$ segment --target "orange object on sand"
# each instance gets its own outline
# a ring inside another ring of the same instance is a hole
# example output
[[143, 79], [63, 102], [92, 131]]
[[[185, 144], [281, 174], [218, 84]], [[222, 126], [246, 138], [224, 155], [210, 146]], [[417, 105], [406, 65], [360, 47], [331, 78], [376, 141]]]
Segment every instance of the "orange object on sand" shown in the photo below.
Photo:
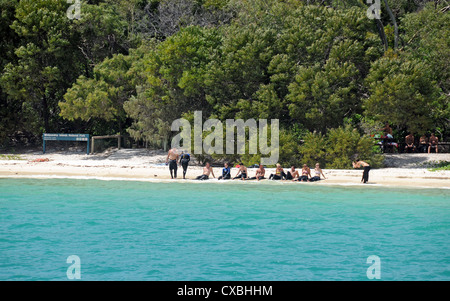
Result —
[[32, 162], [47, 162], [50, 160], [47, 158], [38, 158], [31, 161]]

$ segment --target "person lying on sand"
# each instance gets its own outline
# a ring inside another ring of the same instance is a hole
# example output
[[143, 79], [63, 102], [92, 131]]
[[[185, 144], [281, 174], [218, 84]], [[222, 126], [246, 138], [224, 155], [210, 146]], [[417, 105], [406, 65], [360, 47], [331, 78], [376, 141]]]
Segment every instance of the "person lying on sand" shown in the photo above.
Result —
[[326, 179], [325, 175], [323, 173], [319, 163], [316, 163], [315, 166], [314, 173], [315, 171], [315, 176], [309, 179], [310, 182], [318, 181], [321, 180], [321, 174], [325, 180]]
[[244, 179], [248, 178], [247, 174], [247, 167], [242, 164], [244, 163], [240, 163], [239, 165], [239, 169], [237, 174], [233, 179], [237, 179], [246, 180]]
[[352, 163], [353, 167], [354, 168], [358, 168], [362, 167], [364, 168], [363, 175], [361, 181], [361, 182], [366, 183], [368, 182], [370, 167], [371, 166], [367, 163], [363, 161], [356, 161], [356, 160]]
[[215, 176], [212, 167], [211, 167], [209, 162], [208, 162], [203, 169], [203, 174], [197, 177], [196, 180], [205, 180], [209, 179], [209, 175], [212, 174], [212, 175], [215, 179]]

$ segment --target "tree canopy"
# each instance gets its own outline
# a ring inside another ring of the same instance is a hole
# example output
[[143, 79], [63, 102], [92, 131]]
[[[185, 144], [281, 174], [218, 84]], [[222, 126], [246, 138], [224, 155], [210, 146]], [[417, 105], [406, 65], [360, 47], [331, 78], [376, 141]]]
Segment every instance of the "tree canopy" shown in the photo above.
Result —
[[[398, 136], [410, 131], [419, 134], [434, 131], [444, 140], [450, 136], [449, 23], [449, 4], [445, 1], [381, 1], [381, 19], [367, 17], [369, 6], [365, 1], [241, 0], [111, 0], [81, 1], [80, 19], [67, 18], [68, 3], [64, 0], [0, 0], [0, 26], [3, 37], [0, 47], [0, 145], [7, 146], [12, 136], [22, 132], [38, 138], [45, 131], [81, 131], [94, 134], [128, 133], [132, 137], [160, 147], [167, 145], [173, 135], [169, 127], [175, 119], [183, 117], [189, 119], [195, 110], [202, 110], [204, 118], [231, 119], [279, 119], [286, 153], [297, 160], [313, 160], [307, 146], [331, 145], [336, 137], [351, 136], [347, 148], [362, 148], [359, 153], [371, 154], [365, 137], [378, 125], [389, 121]], [[348, 166], [349, 153], [331, 149], [327, 154], [328, 161], [322, 163], [337, 167]]]

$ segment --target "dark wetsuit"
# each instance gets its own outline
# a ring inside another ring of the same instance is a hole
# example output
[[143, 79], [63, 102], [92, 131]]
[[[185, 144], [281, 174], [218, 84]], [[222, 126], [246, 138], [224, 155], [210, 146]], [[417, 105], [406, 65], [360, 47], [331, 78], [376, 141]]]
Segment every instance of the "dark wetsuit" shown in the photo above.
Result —
[[229, 167], [226, 168], [223, 168], [222, 172], [222, 176], [221, 176], [218, 178], [219, 180], [224, 179], [222, 180], [231, 179], [231, 168]]
[[257, 176], [246, 179], [248, 180], [258, 180], [256, 179], [261, 180], [265, 179], [265, 177], [264, 176], [260, 176], [256, 177]]
[[293, 180], [294, 179], [293, 176], [289, 170], [286, 175], [286, 180]]
[[196, 180], [205, 180], [209, 179], [208, 175], [203, 174], [203, 175], [197, 177]]
[[242, 172], [242, 173], [232, 179], [242, 179], [243, 177], [243, 179], [247, 178], [247, 173], [246, 172]]
[[282, 171], [278, 173], [276, 171], [276, 174], [271, 174], [269, 177], [269, 181], [270, 179], [275, 180], [279, 180], [286, 179], [287, 175], [283, 172], [285, 171]]
[[369, 174], [370, 168], [371, 170], [370, 166], [364, 166], [363, 177], [363, 182], [366, 183], [368, 182]]
[[177, 164], [176, 160], [170, 160], [169, 163], [169, 167], [170, 173], [172, 178], [177, 177]]
[[180, 162], [182, 166], [183, 170], [183, 177], [184, 179], [187, 171], [187, 170], [190, 159], [190, 155], [186, 153], [183, 153], [180, 158]]

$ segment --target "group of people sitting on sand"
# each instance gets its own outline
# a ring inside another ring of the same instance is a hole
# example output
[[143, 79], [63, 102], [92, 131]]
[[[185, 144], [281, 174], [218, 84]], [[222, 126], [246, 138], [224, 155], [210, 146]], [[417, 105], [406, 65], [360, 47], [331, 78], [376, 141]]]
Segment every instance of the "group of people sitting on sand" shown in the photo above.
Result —
[[[321, 168], [319, 163], [315, 163], [314, 176], [311, 175], [311, 169], [304, 163], [300, 172], [299, 172], [293, 164], [289, 171], [285, 172], [278, 162], [276, 165], [275, 173], [270, 174], [267, 180], [286, 180], [304, 182], [316, 182], [326, 178]], [[261, 163], [257, 168], [253, 177], [249, 177], [248, 168], [242, 163], [236, 166], [238, 169], [236, 176], [232, 177], [230, 164], [226, 162], [222, 171], [222, 175], [218, 177], [218, 180], [256, 180], [258, 181], [266, 179], [265, 175], [266, 171], [263, 165]], [[190, 158], [189, 154], [182, 152], [180, 156], [176, 149], [169, 150], [166, 162], [169, 166], [169, 168], [172, 179], [177, 178], [177, 161], [183, 168], [183, 179], [185, 179], [187, 169]], [[367, 183], [368, 179], [368, 175], [370, 168], [369, 164], [363, 161], [359, 161], [355, 160], [353, 163], [353, 168], [364, 168], [363, 176], [361, 182]], [[197, 180], [208, 180], [211, 174], [214, 179], [215, 177], [213, 169], [208, 161], [203, 168], [203, 173], [195, 178]]]
[[[276, 164], [275, 172], [268, 177], [268, 180], [286, 180], [306, 182], [311, 182], [318, 181], [322, 179], [326, 179], [325, 175], [324, 175], [319, 163], [316, 163], [314, 171], [314, 176], [311, 175], [311, 170], [305, 163], [300, 173], [296, 170], [295, 166], [291, 166], [290, 170], [286, 173], [280, 164]], [[242, 163], [237, 165], [238, 170], [236, 175], [232, 177], [229, 163], [225, 163], [222, 171], [222, 175], [218, 177], [218, 180], [256, 180], [258, 181], [266, 179], [266, 171], [263, 165], [260, 164], [256, 170], [253, 177], [249, 176], [248, 168]], [[215, 178], [213, 170], [210, 164], [208, 162], [203, 169], [203, 174], [197, 177], [196, 180], [207, 180], [211, 174]]]

